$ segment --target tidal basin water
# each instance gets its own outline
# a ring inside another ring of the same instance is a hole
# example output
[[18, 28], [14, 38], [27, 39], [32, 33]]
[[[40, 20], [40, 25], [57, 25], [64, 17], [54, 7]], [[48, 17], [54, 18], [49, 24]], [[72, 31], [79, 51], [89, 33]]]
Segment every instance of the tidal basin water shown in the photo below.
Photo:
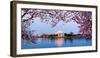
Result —
[[87, 46], [91, 46], [92, 44], [92, 39], [90, 38], [86, 38], [76, 39], [72, 39], [58, 38], [54, 39], [40, 38], [36, 38], [35, 40], [34, 38], [32, 42], [31, 42], [28, 40], [22, 40], [21, 43], [21, 49], [30, 49], [43, 48], [53, 48], [66, 47], [74, 47]]

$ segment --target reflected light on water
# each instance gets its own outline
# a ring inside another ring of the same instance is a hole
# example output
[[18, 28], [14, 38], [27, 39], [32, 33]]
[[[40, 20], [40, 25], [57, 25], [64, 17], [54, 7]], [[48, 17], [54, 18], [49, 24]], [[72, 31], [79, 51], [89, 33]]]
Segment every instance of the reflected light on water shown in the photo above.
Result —
[[56, 38], [55, 40], [55, 44], [58, 46], [63, 46], [64, 42], [64, 38]]
[[36, 38], [32, 40], [34, 41], [31, 42], [27, 40], [22, 40], [21, 45], [21, 49], [29, 49], [42, 48], [49, 48], [62, 47], [70, 47], [83, 46], [91, 46], [92, 45], [92, 41], [91, 38], [87, 39], [79, 39], [81, 38], [77, 39], [67, 39], [62, 37], [58, 37], [56, 38]]

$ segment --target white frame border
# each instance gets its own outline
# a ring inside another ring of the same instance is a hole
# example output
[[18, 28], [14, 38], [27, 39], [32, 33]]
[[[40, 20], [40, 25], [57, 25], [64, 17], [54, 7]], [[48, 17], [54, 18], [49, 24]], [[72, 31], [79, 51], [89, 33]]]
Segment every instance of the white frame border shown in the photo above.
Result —
[[[16, 5], [17, 7], [17, 11], [16, 9], [17, 15], [17, 21], [16, 19], [17, 23], [17, 39], [16, 37], [17, 45], [16, 43], [17, 47], [17, 55], [24, 54], [33, 54], [46, 53], [60, 52], [66, 52], [64, 51], [69, 52], [70, 52], [74, 51], [72, 52], [77, 51], [75, 52], [80, 51], [94, 50], [96, 50], [96, 44], [95, 46], [96, 40], [96, 35], [95, 37], [96, 31], [95, 32], [96, 28], [95, 30], [96, 22], [96, 9], [95, 8], [81, 7], [83, 8], [79, 7], [74, 7], [68, 6], [64, 7], [66, 6], [58, 6], [44, 5], [30, 4], [18, 4]], [[75, 10], [79, 11], [77, 10], [81, 11], [79, 10], [86, 11], [92, 11], [92, 25], [93, 23], [92, 28], [92, 33], [93, 31], [92, 36], [92, 46], [88, 46], [78, 47], [65, 47], [61, 48], [63, 47], [59, 48], [51, 48], [37, 49], [26, 49], [22, 50], [21, 47], [21, 31], [20, 33], [21, 29], [21, 8], [33, 8], [46, 9], [57, 9], [70, 10]]]

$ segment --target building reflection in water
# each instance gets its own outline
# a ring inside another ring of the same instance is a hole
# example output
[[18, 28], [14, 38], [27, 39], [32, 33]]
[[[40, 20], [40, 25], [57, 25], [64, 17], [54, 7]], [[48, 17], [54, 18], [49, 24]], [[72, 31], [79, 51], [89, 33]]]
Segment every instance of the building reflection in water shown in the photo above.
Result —
[[42, 38], [38, 38], [37, 41], [37, 42], [41, 42], [42, 40]]
[[64, 38], [56, 38], [55, 40], [55, 44], [58, 46], [63, 46], [64, 42]]

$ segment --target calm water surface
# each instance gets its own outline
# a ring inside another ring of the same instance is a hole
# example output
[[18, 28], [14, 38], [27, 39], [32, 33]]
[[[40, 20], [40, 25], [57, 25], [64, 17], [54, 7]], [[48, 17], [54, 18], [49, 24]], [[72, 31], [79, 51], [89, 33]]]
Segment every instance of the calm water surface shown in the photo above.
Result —
[[[70, 47], [83, 46], [91, 46], [92, 44], [92, 39], [91, 38], [85, 39], [87, 38], [75, 39], [70, 39], [60, 38], [54, 39], [40, 38], [35, 38], [37, 39], [33, 39], [35, 40], [31, 42], [27, 40], [22, 40], [21, 44], [21, 48], [24, 49], [29, 49], [42, 48], [52, 48], [65, 47]], [[33, 42], [33, 43], [32, 44], [32, 42]]]

